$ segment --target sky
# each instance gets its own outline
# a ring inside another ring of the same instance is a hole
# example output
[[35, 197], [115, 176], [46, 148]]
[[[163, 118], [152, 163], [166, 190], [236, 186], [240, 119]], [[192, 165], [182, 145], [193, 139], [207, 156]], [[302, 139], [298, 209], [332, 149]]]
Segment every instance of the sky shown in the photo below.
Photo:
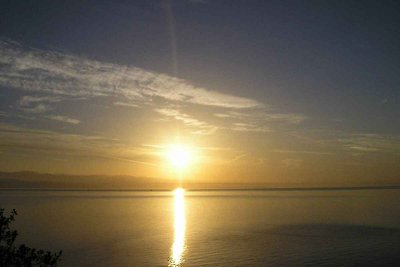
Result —
[[178, 0], [109, 1], [82, 1], [4, 1], [0, 13], [0, 171], [25, 171], [85, 175], [125, 175], [174, 179], [177, 174], [167, 163], [164, 155], [170, 144], [180, 143], [192, 150], [193, 160], [184, 173], [185, 179], [202, 182], [265, 184], [400, 184], [400, 16], [400, 4], [396, 1], [261, 1]]

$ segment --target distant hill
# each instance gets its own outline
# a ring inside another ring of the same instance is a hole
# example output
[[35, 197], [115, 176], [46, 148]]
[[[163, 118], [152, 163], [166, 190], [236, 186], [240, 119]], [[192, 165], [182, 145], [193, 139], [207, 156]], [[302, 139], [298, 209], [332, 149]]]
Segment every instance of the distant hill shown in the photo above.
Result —
[[[124, 175], [109, 176], [105, 175], [77, 175], [55, 174], [41, 173], [29, 171], [13, 172], [0, 172], [0, 189], [47, 189], [66, 190], [70, 189], [75, 190], [170, 190], [179, 186], [178, 180], [147, 177], [140, 177]], [[241, 190], [245, 189], [254, 190], [269, 190], [273, 191], [282, 190], [292, 191], [307, 190], [349, 190], [372, 189], [400, 189], [400, 184], [352, 184], [348, 185], [330, 184], [319, 185], [313, 184], [283, 184], [255, 183], [234, 183], [208, 182], [201, 182], [186, 180], [183, 185], [186, 189], [201, 190]]]
[[28, 171], [22, 171], [20, 172], [0, 172], [0, 189], [91, 189], [95, 190], [104, 189], [113, 189], [117, 190], [134, 189], [168, 189], [176, 187], [176, 183], [170, 180], [157, 178], [146, 177], [124, 176], [88, 175], [76, 175], [54, 174], [40, 173]]

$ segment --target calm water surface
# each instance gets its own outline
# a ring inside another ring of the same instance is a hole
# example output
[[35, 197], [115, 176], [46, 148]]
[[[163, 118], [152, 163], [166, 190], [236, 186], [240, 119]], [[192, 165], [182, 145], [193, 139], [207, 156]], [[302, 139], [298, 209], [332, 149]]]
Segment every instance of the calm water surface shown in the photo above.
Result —
[[61, 266], [399, 266], [400, 258], [400, 190], [380, 190], [330, 191], [269, 191], [135, 192], [39, 191], [0, 191], [0, 206], [9, 210], [15, 208], [19, 213], [15, 226], [19, 232], [19, 241], [34, 247], [63, 251]]

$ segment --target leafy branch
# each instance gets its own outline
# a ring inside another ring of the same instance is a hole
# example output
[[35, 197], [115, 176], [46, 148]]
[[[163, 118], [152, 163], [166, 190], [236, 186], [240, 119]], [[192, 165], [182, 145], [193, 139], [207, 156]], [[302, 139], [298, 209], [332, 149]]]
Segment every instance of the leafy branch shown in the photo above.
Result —
[[0, 209], [0, 266], [9, 267], [27, 267], [36, 266], [41, 267], [56, 266], [60, 259], [62, 251], [55, 253], [49, 251], [45, 251], [41, 249], [36, 249], [28, 247], [24, 244], [17, 246], [15, 244], [16, 237], [18, 236], [18, 232], [10, 228], [10, 224], [14, 221], [17, 214], [16, 210], [14, 208], [8, 216], [4, 214], [4, 209]]

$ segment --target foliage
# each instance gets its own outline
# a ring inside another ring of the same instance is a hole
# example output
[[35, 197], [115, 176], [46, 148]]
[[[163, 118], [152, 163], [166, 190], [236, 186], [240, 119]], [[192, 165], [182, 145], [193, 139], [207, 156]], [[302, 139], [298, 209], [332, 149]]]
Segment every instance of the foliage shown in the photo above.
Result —
[[42, 267], [53, 266], [57, 266], [57, 262], [58, 262], [63, 251], [59, 251], [58, 253], [53, 253], [49, 251], [39, 250], [32, 248], [28, 247], [23, 244], [17, 247], [15, 244], [15, 242], [18, 232], [10, 228], [10, 224], [15, 221], [15, 217], [17, 213], [15, 209], [12, 210], [9, 216], [4, 214], [4, 209], [0, 209], [0, 266], [9, 267], [28, 267], [35, 266]]

